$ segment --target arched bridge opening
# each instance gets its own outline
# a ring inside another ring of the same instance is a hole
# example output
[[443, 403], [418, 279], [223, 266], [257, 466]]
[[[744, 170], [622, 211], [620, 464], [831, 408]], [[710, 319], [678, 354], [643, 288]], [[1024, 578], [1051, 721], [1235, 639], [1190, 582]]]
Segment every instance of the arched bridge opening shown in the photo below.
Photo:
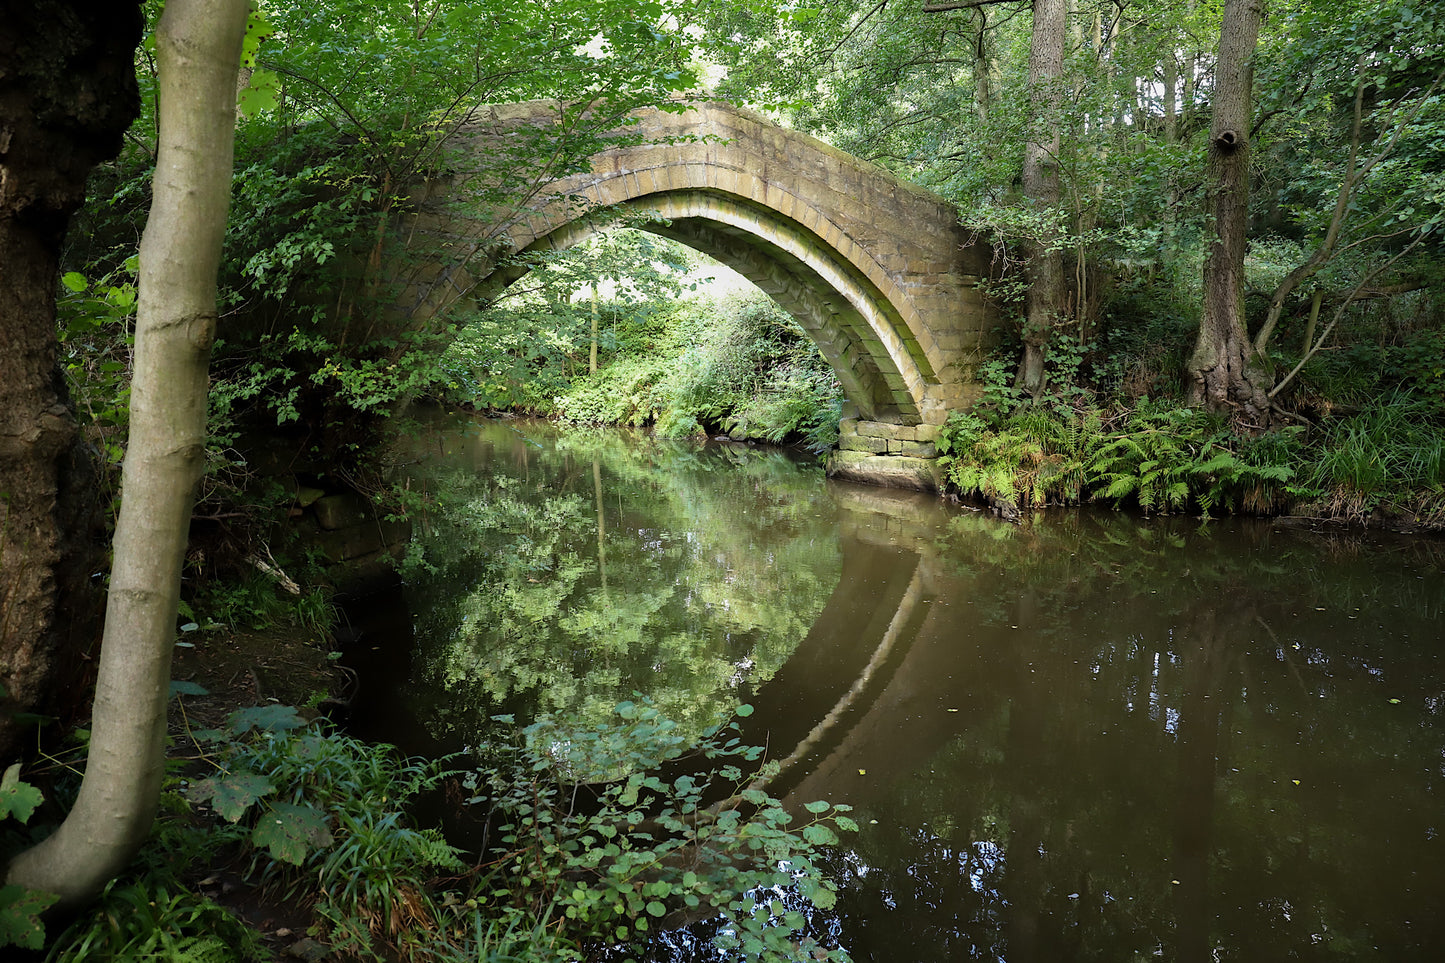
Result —
[[[553, 180], [501, 220], [482, 197], [486, 182], [465, 177], [431, 187], [416, 227], [443, 240], [434, 263], [413, 282], [413, 302], [425, 311], [458, 296], [474, 297], [517, 277], [516, 255], [568, 247], [609, 225], [596, 211], [626, 212], [628, 223], [707, 253], [752, 281], [797, 319], [838, 374], [847, 398], [839, 449], [829, 465], [836, 473], [910, 487], [931, 487], [932, 467], [911, 463], [933, 457], [933, 441], [949, 410], [971, 404], [977, 393], [972, 376], [994, 317], [979, 288], [992, 252], [969, 239], [949, 203], [873, 165], [729, 104], [696, 104], [683, 112], [645, 111], [636, 116], [630, 145], [611, 148], [594, 156], [590, 170]], [[489, 157], [518, 125], [547, 123], [554, 115], [545, 103], [489, 108], [453, 136], [453, 151]], [[477, 236], [493, 239], [482, 257], [477, 257]]]

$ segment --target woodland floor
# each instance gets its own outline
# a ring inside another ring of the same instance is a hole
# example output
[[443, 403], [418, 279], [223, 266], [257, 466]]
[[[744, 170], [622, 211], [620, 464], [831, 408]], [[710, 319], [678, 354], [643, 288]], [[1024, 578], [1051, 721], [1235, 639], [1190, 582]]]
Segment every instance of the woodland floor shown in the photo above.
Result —
[[[194, 682], [207, 690], [207, 695], [187, 696], [174, 702], [169, 722], [174, 755], [194, 760], [198, 775], [207, 764], [187, 732], [218, 727], [234, 710], [269, 704], [305, 706], [331, 694], [346, 681], [329, 658], [326, 644], [307, 640], [305, 632], [285, 627], [269, 630], [208, 633], [196, 641], [194, 648], [178, 648], [172, 671], [174, 680]], [[308, 904], [246, 881], [244, 862], [192, 866], [184, 875], [197, 891], [233, 912], [260, 934], [264, 949], [272, 960], [340, 961], [327, 947], [307, 935], [313, 919]]]

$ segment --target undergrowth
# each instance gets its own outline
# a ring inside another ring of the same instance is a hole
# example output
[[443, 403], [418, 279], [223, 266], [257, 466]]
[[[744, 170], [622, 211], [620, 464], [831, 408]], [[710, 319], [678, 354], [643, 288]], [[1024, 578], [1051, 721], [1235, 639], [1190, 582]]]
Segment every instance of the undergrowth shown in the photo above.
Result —
[[1294, 424], [1251, 436], [1234, 432], [1224, 417], [1172, 401], [1141, 398], [1129, 405], [1100, 406], [1092, 392], [1080, 391], [1065, 377], [1041, 403], [1026, 402], [1008, 385], [1005, 365], [996, 361], [983, 366], [984, 402], [968, 413], [954, 412], [944, 426], [938, 444], [948, 482], [961, 495], [983, 499], [1005, 514], [1036, 508], [1094, 503], [1137, 508], [1147, 513], [1276, 514], [1292, 511], [1361, 521], [1377, 509], [1438, 523], [1445, 512], [1445, 412], [1435, 398], [1402, 389], [1358, 414], [1332, 416], [1311, 427]]
[[[647, 310], [608, 308], [609, 329], [600, 341], [600, 366], [594, 374], [588, 372], [584, 339], [536, 338], [502, 358], [495, 346], [485, 351], [479, 339], [498, 328], [498, 321], [485, 319], [461, 335], [443, 363], [468, 375], [458, 379], [449, 400], [532, 411], [572, 423], [653, 426], [658, 433], [671, 438], [723, 431], [736, 439], [777, 443], [797, 441], [818, 452], [835, 444], [843, 394], [837, 377], [797, 322], [760, 293], [711, 299], [694, 298]], [[523, 322], [529, 316], [524, 306], [507, 309]], [[536, 389], [545, 384], [545, 397]], [[526, 393], [517, 386], [532, 385]]]
[[[739, 745], [735, 722], [711, 728], [695, 746], [648, 701], [618, 705], [613, 723], [599, 728], [553, 717], [516, 731], [500, 716], [501, 733], [464, 768], [459, 757], [419, 760], [306, 723], [293, 708], [274, 705], [236, 711], [220, 729], [190, 733], [208, 775], [183, 778], [173, 770], [153, 834], [129, 873], [111, 884], [93, 907], [52, 940], [47, 961], [109, 960], [232, 963], [269, 958], [257, 935], [228, 910], [199, 892], [190, 867], [233, 866], [272, 900], [310, 909], [312, 935], [346, 958], [382, 961], [582, 961], [605, 951], [610, 959], [640, 955], [645, 941], [661, 929], [705, 920], [719, 950], [739, 960], [847, 960], [842, 949], [821, 946], [808, 935], [810, 918], [833, 907], [836, 891], [812, 859], [817, 848], [838, 842], [836, 831], [857, 829], [844, 807], [815, 801], [793, 815], [757, 785], [768, 772], [759, 749]], [[418, 798], [441, 790], [484, 814], [488, 832], [477, 853], [456, 847], [437, 829], [418, 827], [413, 814]]]

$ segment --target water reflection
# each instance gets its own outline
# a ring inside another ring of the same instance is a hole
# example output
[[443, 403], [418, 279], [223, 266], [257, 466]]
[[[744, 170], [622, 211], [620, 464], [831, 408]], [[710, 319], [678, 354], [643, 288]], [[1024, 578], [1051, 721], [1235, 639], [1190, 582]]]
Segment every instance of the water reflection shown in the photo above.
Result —
[[[1442, 546], [1433, 541], [1340, 542], [1256, 524], [1065, 514], [1014, 527], [922, 497], [826, 484], [816, 473], [740, 456], [726, 468], [704, 452], [650, 448], [624, 458], [616, 441], [555, 439], [538, 448], [507, 431], [507, 442], [443, 441], [451, 467], [418, 474], [461, 495], [462, 515], [433, 518], [425, 543], [435, 576], [416, 571], [409, 591], [419, 644], [403, 690], [433, 728], [458, 727], [499, 700], [596, 712], [637, 687], [688, 720], [710, 718], [723, 703], [745, 698], [758, 706], [748, 733], [787, 765], [772, 790], [798, 805], [818, 797], [854, 805], [864, 830], [830, 858], [843, 892], [837, 912], [816, 920], [859, 960], [1438, 960], [1444, 946], [1440, 779], [1445, 770]], [[653, 947], [656, 959], [700, 958], [693, 940]], [[499, 466], [502, 448], [519, 457], [513, 468]]]
[[621, 446], [615, 434], [561, 433], [541, 422], [485, 422], [445, 436], [407, 471], [414, 489], [428, 494], [438, 510], [427, 516], [407, 568], [407, 603], [416, 616], [410, 699], [434, 734], [454, 733], [473, 741], [489, 715], [503, 708], [525, 717], [563, 710], [600, 724], [616, 704], [643, 688], [667, 715], [695, 731], [718, 721], [740, 701], [740, 689], [769, 679], [812, 625], [836, 579], [841, 559], [832, 532], [833, 512], [816, 467], [806, 470], [780, 453], [646, 441]]

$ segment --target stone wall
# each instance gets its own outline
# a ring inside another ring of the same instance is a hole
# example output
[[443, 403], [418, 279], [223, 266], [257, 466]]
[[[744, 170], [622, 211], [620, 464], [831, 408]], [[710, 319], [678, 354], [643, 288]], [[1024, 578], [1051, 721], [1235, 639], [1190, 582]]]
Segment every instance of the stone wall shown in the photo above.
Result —
[[937, 425], [896, 423], [845, 417], [841, 420], [838, 449], [830, 454], [826, 468], [828, 476], [884, 487], [936, 491], [942, 488], [942, 474], [937, 462], [936, 440], [940, 430]]

